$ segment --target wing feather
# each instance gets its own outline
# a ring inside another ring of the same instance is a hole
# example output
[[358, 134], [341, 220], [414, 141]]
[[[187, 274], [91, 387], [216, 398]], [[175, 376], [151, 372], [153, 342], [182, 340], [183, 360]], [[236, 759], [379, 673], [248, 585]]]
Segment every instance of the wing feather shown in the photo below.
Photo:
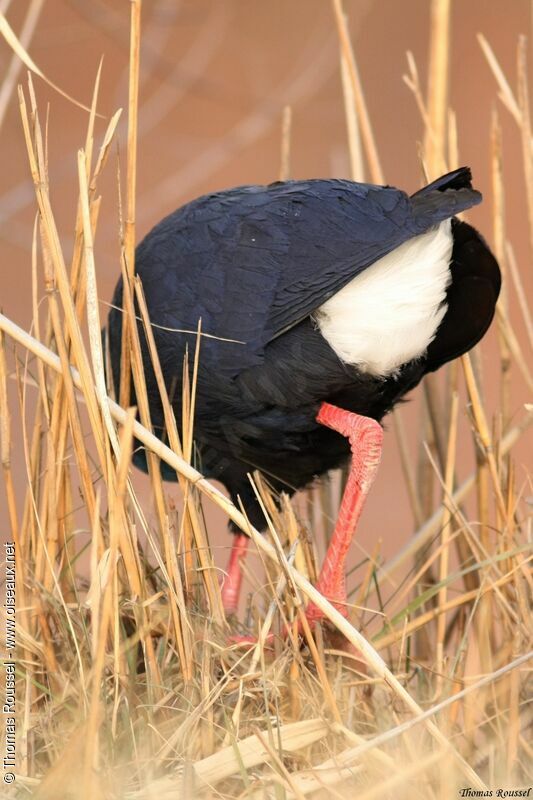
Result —
[[238, 339], [241, 345], [207, 339], [202, 343], [204, 359], [211, 357], [221, 371], [233, 373], [261, 362], [264, 345], [310, 315], [356, 275], [408, 239], [480, 201], [481, 196], [470, 187], [469, 174], [458, 171], [410, 197], [403, 190], [339, 180], [282, 181], [268, 186], [245, 186], [199, 198], [166, 218], [146, 237], [137, 250], [137, 270], [142, 279], [152, 319], [163, 325], [196, 330], [200, 316], [204, 332], [226, 339]]

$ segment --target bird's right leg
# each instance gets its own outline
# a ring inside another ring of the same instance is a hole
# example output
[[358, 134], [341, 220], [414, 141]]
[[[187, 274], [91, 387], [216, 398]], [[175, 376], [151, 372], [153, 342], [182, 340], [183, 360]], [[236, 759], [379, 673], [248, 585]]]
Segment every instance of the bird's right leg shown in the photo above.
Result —
[[241, 562], [245, 557], [250, 539], [246, 534], [234, 534], [234, 539], [226, 572], [223, 582], [221, 590], [222, 603], [226, 616], [236, 614], [238, 607], [242, 582], [242, 569]]
[[[317, 418], [318, 422], [331, 428], [344, 436], [349, 440], [351, 451], [351, 465], [337, 520], [318, 580], [316, 587], [345, 617], [348, 613], [345, 577], [345, 562], [364, 503], [378, 467], [382, 449], [383, 430], [380, 424], [373, 419], [353, 413], [324, 402], [321, 406]], [[312, 624], [324, 617], [324, 613], [311, 602], [306, 610], [306, 615]]]

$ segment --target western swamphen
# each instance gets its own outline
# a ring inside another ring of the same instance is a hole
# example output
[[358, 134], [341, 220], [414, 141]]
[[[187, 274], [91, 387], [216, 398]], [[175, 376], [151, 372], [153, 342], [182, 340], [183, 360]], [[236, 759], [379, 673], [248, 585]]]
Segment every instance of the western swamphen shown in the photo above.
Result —
[[[194, 428], [200, 470], [224, 484], [235, 502], [239, 497], [252, 524], [262, 530], [266, 524], [247, 475], [258, 468], [276, 489], [291, 493], [351, 458], [351, 467], [336, 525], [316, 587], [346, 615], [344, 560], [380, 457], [382, 437], [381, 419], [427, 373], [469, 350], [482, 338], [492, 319], [500, 287], [499, 266], [481, 236], [455, 215], [481, 202], [481, 195], [472, 188], [470, 169], [460, 168], [410, 196], [399, 189], [339, 180], [282, 181], [266, 186], [244, 186], [200, 197], [166, 217], [144, 239], [136, 250], [136, 271], [142, 281], [160, 362], [177, 421], [181, 421], [182, 373], [186, 347], [193, 351], [200, 318], [202, 330]], [[240, 562], [249, 539], [237, 531], [222, 592], [227, 613], [237, 608], [241, 579]], [[109, 318], [109, 347], [115, 388], [120, 376], [122, 316], [122, 281], [118, 281]], [[152, 421], [157, 434], [164, 438], [163, 411], [144, 335], [139, 324]], [[146, 470], [146, 453], [139, 447], [133, 460]], [[321, 616], [317, 608], [307, 609], [311, 622]], [[163, 477], [175, 480], [175, 475], [162, 463]]]

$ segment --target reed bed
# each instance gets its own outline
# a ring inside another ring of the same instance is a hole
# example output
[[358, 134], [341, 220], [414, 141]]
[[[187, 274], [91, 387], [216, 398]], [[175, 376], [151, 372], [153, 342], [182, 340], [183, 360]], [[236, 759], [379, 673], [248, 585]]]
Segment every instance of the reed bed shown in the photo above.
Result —
[[[493, 245], [506, 281], [496, 316], [500, 350], [500, 408], [490, 415], [483, 392], [477, 351], [450, 366], [444, 379], [426, 380], [419, 441], [409, 443], [400, 411], [394, 414], [394, 427], [416, 528], [409, 545], [384, 562], [377, 551], [350, 575], [352, 611], [348, 622], [312, 588], [318, 561], [309, 526], [284, 497], [278, 505], [260, 475], [252, 477], [269, 523], [265, 537], [251, 527], [242, 512], [193, 468], [195, 387], [184, 368], [184, 417], [176, 422], [161, 379], [169, 446], [153, 437], [134, 315], [134, 297], [150, 341], [150, 322], [134, 269], [137, 100], [141, 25], [139, 0], [132, 5], [126, 189], [121, 237], [126, 347], [124, 382], [134, 382], [139, 409], [127, 409], [106, 385], [93, 241], [98, 225], [98, 182], [114, 140], [120, 112], [113, 116], [102, 139], [95, 136], [99, 76], [96, 83], [85, 141], [77, 156], [79, 191], [73, 256], [67, 264], [50, 200], [45, 136], [32, 79], [17, 95], [37, 204], [31, 267], [34, 280], [32, 332], [22, 331], [6, 313], [0, 314], [0, 421], [2, 466], [12, 537], [17, 553], [17, 782], [3, 796], [59, 800], [148, 800], [164, 798], [452, 798], [464, 790], [527, 789], [533, 779], [531, 684], [531, 526], [527, 498], [532, 487], [516, 480], [513, 451], [533, 422], [532, 406], [511, 417], [510, 378], [516, 375], [532, 390], [530, 367], [516, 335], [516, 324], [525, 325], [532, 346], [531, 315], [519, 265], [506, 235], [500, 113], [511, 113], [520, 132], [526, 185], [524, 221], [533, 246], [533, 159], [525, 42], [518, 43], [518, 84], [504, 76], [489, 42], [479, 39], [502, 100], [491, 126]], [[425, 90], [413, 56], [408, 53], [406, 81], [426, 128], [420, 163], [428, 177], [458, 165], [459, 124], [449, 106], [450, 0], [432, 0], [429, 73]], [[254, 592], [241, 625], [224, 617], [216, 568], [202, 511], [206, 503], [217, 503], [252, 539], [265, 567], [265, 579], [249, 573]], [[332, 0], [333, 18], [337, 26], [353, 178], [385, 181], [341, 0]], [[148, 447], [155, 523], [137, 497], [130, 457], [137, 438]], [[16, 500], [10, 458], [14, 446], [11, 419], [22, 419], [28, 490], [22, 506]], [[178, 514], [159, 476], [160, 459], [176, 470], [184, 500], [183, 512]], [[458, 483], [457, 437], [468, 437], [477, 458], [474, 472]], [[313, 519], [323, 526], [332, 514], [330, 493], [312, 491]], [[281, 177], [289, 175], [291, 108], [282, 118]], [[328, 623], [311, 632], [302, 611], [310, 599], [324, 610]], [[229, 635], [243, 630], [257, 634], [257, 644], [233, 645]], [[19, 40], [9, 41], [31, 70], [38, 71]], [[38, 275], [44, 276], [47, 303], [38, 303]], [[519, 321], [510, 312], [509, 294], [518, 296]], [[201, 328], [189, 358], [201, 359]], [[8, 382], [17, 384], [17, 402], [8, 404]], [[268, 632], [290, 631], [267, 645]]]

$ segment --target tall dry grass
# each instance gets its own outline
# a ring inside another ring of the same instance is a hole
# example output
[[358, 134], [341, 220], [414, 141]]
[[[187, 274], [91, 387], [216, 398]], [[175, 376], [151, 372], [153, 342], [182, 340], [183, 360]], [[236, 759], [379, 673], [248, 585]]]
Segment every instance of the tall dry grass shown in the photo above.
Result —
[[[494, 418], [488, 416], [475, 352], [449, 367], [445, 381], [426, 380], [419, 441], [409, 443], [400, 411], [393, 416], [415, 528], [410, 544], [385, 563], [376, 554], [358, 567], [350, 622], [344, 619], [311, 585], [316, 572], [315, 548], [285, 497], [278, 509], [265, 483], [254, 479], [269, 522], [266, 538], [249, 526], [242, 512], [192, 468], [195, 389], [184, 367], [184, 417], [176, 422], [159, 370], [141, 285], [134, 277], [136, 130], [141, 2], [132, 5], [126, 189], [121, 228], [126, 357], [124, 379], [135, 384], [139, 417], [107, 395], [93, 242], [98, 223], [98, 182], [114, 139], [120, 111], [111, 120], [100, 144], [94, 139], [99, 77], [96, 82], [84, 146], [77, 155], [79, 194], [74, 252], [68, 264], [55, 223], [47, 171], [46, 142], [32, 80], [18, 95], [37, 206], [32, 252], [33, 330], [25, 333], [6, 315], [0, 314], [0, 422], [3, 472], [12, 536], [17, 548], [18, 762], [12, 796], [57, 800], [247, 797], [451, 798], [461, 789], [517, 788], [531, 781], [531, 538], [523, 487], [516, 485], [512, 450], [533, 421], [531, 406], [516, 421], [510, 418], [510, 376], [516, 372], [531, 390], [532, 378], [510, 314], [509, 293], [515, 292], [531, 344], [531, 314], [511, 243], [507, 240], [499, 113], [495, 112], [491, 131], [492, 157], [493, 245], [506, 279], [496, 318], [501, 352], [500, 409]], [[432, 0], [429, 73], [425, 90], [412, 54], [405, 79], [426, 128], [420, 170], [429, 177], [459, 164], [460, 125], [449, 107], [450, 0]], [[256, 601], [248, 610], [247, 628], [258, 634], [258, 645], [231, 646], [201, 503], [216, 503], [250, 535], [264, 563], [266, 580], [250, 573]], [[353, 178], [385, 182], [341, 1], [332, 0], [339, 35], [341, 70]], [[479, 38], [506, 112], [511, 113], [521, 133], [525, 176], [533, 175], [533, 160], [525, 45], [519, 42], [517, 89], [504, 75], [487, 40]], [[164, 407], [169, 447], [152, 436], [134, 310], [134, 296], [147, 333]], [[134, 436], [147, 446], [156, 522], [151, 526], [135, 492], [130, 465]], [[22, 418], [28, 489], [23, 507], [17, 507], [10, 464], [12, 416]], [[322, 608], [331, 625], [357, 649], [359, 657], [335, 650], [335, 637], [308, 628], [303, 610], [309, 599]], [[177, 472], [185, 509], [179, 517], [167, 495], [158, 470], [161, 458]], [[457, 436], [470, 436], [476, 455], [476, 471], [458, 485]], [[281, 176], [290, 172], [290, 108], [283, 115]], [[330, 515], [328, 493], [313, 493], [316, 519]], [[294, 633], [275, 640], [274, 651], [264, 645], [269, 631], [286, 627]], [[30, 68], [35, 67], [21, 44], [8, 33], [10, 43]], [[19, 404], [8, 406], [7, 384], [15, 379]], [[527, 225], [533, 243], [533, 199], [527, 192]], [[92, 533], [88, 546], [76, 535], [78, 519]], [[44, 275], [47, 304], [38, 303], [38, 274]], [[31, 424], [27, 424], [30, 392], [37, 397]], [[472, 515], [464, 507], [472, 493], [477, 501]], [[200, 328], [193, 363], [202, 357]], [[302, 646], [295, 635], [299, 622], [305, 632]], [[88, 562], [88, 579], [81, 578], [81, 562]]]

